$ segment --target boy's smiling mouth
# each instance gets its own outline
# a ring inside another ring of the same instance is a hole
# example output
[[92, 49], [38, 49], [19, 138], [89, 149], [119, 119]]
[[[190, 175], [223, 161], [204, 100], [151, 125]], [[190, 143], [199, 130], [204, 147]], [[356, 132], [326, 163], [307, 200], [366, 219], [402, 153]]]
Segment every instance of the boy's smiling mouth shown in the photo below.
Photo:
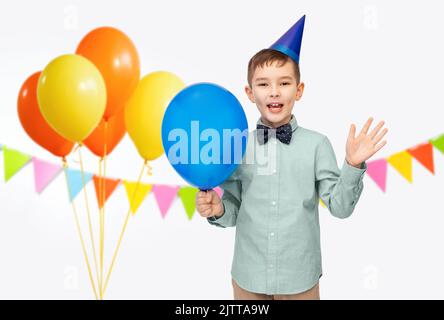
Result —
[[283, 107], [283, 104], [281, 103], [269, 103], [268, 105], [267, 103], [267, 107], [271, 112], [276, 113], [280, 112]]

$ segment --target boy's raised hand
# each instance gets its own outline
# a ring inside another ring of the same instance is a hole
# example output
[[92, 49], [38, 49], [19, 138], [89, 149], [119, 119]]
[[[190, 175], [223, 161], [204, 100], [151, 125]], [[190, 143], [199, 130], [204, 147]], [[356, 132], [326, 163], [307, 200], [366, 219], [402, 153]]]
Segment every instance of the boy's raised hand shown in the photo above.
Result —
[[380, 121], [376, 127], [369, 133], [367, 133], [373, 120], [371, 116], [365, 124], [363, 128], [357, 136], [355, 136], [356, 130], [356, 126], [352, 123], [349, 133], [348, 139], [346, 145], [346, 161], [351, 165], [356, 167], [360, 167], [362, 163], [367, 160], [383, 147], [388, 142], [385, 140], [379, 143], [386, 133], [387, 133], [388, 129], [386, 128], [380, 132], [384, 124], [384, 121]]
[[223, 204], [220, 198], [214, 190], [210, 190], [206, 192], [200, 190], [196, 195], [196, 208], [199, 213], [202, 217], [210, 217], [214, 216], [219, 217], [224, 213], [224, 209]]

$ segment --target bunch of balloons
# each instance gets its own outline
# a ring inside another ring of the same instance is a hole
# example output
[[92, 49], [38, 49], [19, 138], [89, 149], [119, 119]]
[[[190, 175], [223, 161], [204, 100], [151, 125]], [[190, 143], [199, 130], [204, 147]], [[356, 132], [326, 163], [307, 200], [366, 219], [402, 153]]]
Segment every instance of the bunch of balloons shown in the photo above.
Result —
[[169, 72], [153, 72], [140, 79], [140, 64], [138, 52], [131, 39], [120, 30], [110, 27], [102, 27], [91, 31], [81, 40], [74, 54], [65, 54], [54, 59], [41, 71], [34, 73], [23, 83], [18, 96], [18, 112], [21, 123], [27, 134], [38, 144], [56, 156], [65, 158], [71, 151], [75, 143], [86, 145], [91, 152], [100, 157], [110, 154], [122, 139], [127, 131], [143, 159], [154, 160], [163, 153], [161, 139], [160, 127], [167, 104], [177, 92], [183, 88], [184, 84], [180, 78]]
[[[19, 119], [25, 131], [36, 143], [56, 156], [62, 158], [66, 174], [67, 164], [66, 158], [73, 150], [74, 145], [85, 146], [99, 158], [99, 164], [104, 166], [103, 174], [99, 173], [100, 183], [99, 194], [105, 196], [106, 157], [113, 151], [127, 132], [144, 161], [144, 165], [164, 154], [161, 138], [161, 125], [164, 113], [169, 101], [185, 86], [182, 80], [171, 72], [162, 71], [154, 72], [140, 78], [140, 58], [135, 46], [129, 37], [121, 31], [112, 27], [101, 27], [91, 31], [80, 41], [74, 54], [66, 54], [55, 58], [41, 71], [36, 72], [27, 78], [20, 89], [17, 102]], [[93, 254], [97, 278], [93, 279], [90, 263], [84, 247], [82, 232], [78, 229], [79, 236], [81, 240], [93, 290], [96, 297], [102, 298], [112, 269], [112, 265], [104, 282], [103, 270], [104, 201], [99, 200], [100, 207], [100, 273], [98, 265], [89, 209], [87, 209]], [[76, 222], [78, 217], [73, 205]], [[116, 247], [113, 263], [118, 249]], [[85, 202], [88, 202], [85, 190]]]

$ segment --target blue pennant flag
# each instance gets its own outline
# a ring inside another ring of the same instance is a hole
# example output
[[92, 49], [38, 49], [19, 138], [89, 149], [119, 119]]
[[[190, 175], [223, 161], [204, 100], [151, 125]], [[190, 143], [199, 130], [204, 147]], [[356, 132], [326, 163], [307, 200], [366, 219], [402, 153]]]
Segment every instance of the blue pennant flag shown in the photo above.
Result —
[[85, 185], [83, 184], [82, 173], [80, 170], [72, 169], [67, 168], [66, 171], [67, 175], [70, 201], [72, 202], [81, 190], [91, 181], [93, 177], [92, 173], [85, 172], [84, 175], [84, 180]]

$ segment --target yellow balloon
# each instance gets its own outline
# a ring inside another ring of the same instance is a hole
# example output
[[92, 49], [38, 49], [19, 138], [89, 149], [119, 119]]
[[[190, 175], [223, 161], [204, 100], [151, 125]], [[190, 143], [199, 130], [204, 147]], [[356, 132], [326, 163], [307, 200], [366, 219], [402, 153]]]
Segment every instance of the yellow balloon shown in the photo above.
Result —
[[146, 160], [154, 160], [164, 153], [161, 136], [161, 127], [164, 114], [169, 103], [179, 91], [181, 91], [185, 86], [184, 82], [178, 77], [172, 73], [164, 71], [157, 71], [149, 74], [142, 78], [126, 105], [125, 110], [125, 122], [127, 130], [137, 149], [142, 158]]
[[87, 138], [100, 122], [104, 113], [106, 105], [106, 87], [102, 75], [92, 62], [82, 56], [73, 54], [68, 54], [57, 57], [48, 64], [43, 71], [39, 79], [37, 90], [38, 101], [41, 112], [43, 116], [50, 126], [62, 136], [73, 142], [80, 142]]

